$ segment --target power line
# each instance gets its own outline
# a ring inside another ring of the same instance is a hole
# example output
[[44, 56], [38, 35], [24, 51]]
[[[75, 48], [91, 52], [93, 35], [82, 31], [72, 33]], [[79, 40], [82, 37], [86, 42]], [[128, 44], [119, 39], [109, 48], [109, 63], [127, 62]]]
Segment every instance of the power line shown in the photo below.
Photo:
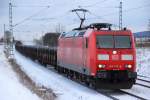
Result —
[[[150, 7], [150, 4], [146, 4], [147, 5], [137, 6], [139, 7], [130, 8], [125, 10], [121, 10], [125, 13], [126, 12], [130, 12], [136, 10], [147, 7]], [[89, 12], [91, 14], [99, 19], [102, 19], [107, 20], [102, 17], [107, 16], [108, 16], [116, 14], [118, 12], [115, 12], [109, 13], [105, 15], [99, 16], [93, 13]], [[120, 27], [118, 25], [114, 24], [115, 26]], [[115, 7], [118, 8], [120, 7]], [[90, 19], [90, 18], [89, 17], [89, 19]], [[92, 18], [91, 17], [91, 19], [92, 19]], [[93, 19], [94, 19], [94, 18], [93, 17]]]
[[45, 6], [37, 5], [13, 5], [13, 7], [18, 7], [16, 8], [20, 7], [18, 8], [23, 7], [50, 7], [50, 5]]
[[122, 28], [122, 2], [120, 2], [119, 11], [119, 30], [123, 29]]
[[10, 0], [9, 7], [9, 25], [10, 37], [10, 41], [8, 45], [9, 45], [9, 47], [8, 50], [9, 48], [8, 55], [9, 59], [12, 59], [12, 61], [14, 57], [13, 46], [13, 21], [12, 8], [12, 1]]
[[[150, 7], [150, 4], [146, 4], [148, 5], [145, 5], [137, 7], [131, 8], [124, 10], [123, 9], [124, 14], [125, 12], [129, 12], [139, 9], [147, 7]], [[118, 12], [114, 12], [110, 13], [107, 14], [103, 15], [102, 16], [102, 17], [112, 15], [116, 14]]]
[[139, 9], [147, 7], [150, 7], [150, 4], [147, 4], [142, 6], [131, 8], [124, 10], [122, 11], [127, 12], [128, 12]]
[[46, 17], [48, 18], [44, 17], [46, 18], [42, 17], [44, 18], [39, 18], [33, 19], [31, 20], [38, 21], [42, 20], [40, 21], [52, 20], [61, 19], [67, 16], [70, 12], [71, 11], [67, 11], [57, 16], [51, 17]]
[[[89, 15], [90, 14], [94, 16], [98, 19], [102, 19], [106, 21], [108, 21], [106, 19], [101, 16], [95, 14], [89, 11]], [[87, 18], [90, 19], [96, 19], [94, 18]]]
[[150, 20], [149, 18], [148, 27], [148, 31], [150, 31]]
[[35, 18], [30, 20], [37, 21], [46, 21], [51, 20], [55, 20], [57, 18], [51, 18], [53, 17], [49, 18]]
[[[106, 16], [114, 15], [119, 12], [113, 12], [100, 16], [98, 16], [98, 15], [91, 12], [88, 12], [97, 18], [98, 19], [102, 19], [107, 20], [103, 18]], [[146, 4], [148, 5], [145, 5], [137, 7], [131, 8], [124, 10], [123, 11], [124, 13], [127, 12], [133, 11], [139, 9], [147, 7], [150, 7], [150, 4]], [[88, 18], [91, 19], [95, 19], [93, 18]], [[120, 7], [115, 7], [118, 8]]]
[[109, 0], [102, 0], [104, 1], [100, 1], [93, 3], [95, 4], [91, 4], [86, 6], [80, 6], [82, 7], [86, 7], [84, 8], [91, 7], [92, 7], [98, 4], [103, 3]]
[[50, 8], [48, 7], [45, 8], [32, 15], [28, 17], [17, 23], [12, 27], [15, 27], [23, 23], [28, 20], [29, 20], [33, 17], [44, 11], [44, 10]]

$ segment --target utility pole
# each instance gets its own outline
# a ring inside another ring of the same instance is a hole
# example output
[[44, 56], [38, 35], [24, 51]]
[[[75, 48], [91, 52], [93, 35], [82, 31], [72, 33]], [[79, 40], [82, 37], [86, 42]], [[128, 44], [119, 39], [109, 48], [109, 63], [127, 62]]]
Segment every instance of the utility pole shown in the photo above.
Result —
[[122, 2], [121, 0], [119, 7], [119, 30], [122, 30]]
[[5, 23], [4, 25], [4, 40], [3, 38], [4, 46], [4, 52], [6, 52], [6, 32]]
[[8, 57], [10, 60], [14, 58], [13, 45], [13, 41], [14, 43], [13, 38], [13, 20], [12, 16], [13, 18], [12, 13], [12, 4], [11, 0], [10, 0], [9, 5], [9, 24], [10, 38], [10, 42], [8, 44]]
[[148, 31], [150, 31], [150, 20], [149, 18], [148, 27]]
[[[4, 25], [4, 34], [6, 29], [5, 27], [5, 23]], [[5, 37], [5, 34], [4, 35]]]

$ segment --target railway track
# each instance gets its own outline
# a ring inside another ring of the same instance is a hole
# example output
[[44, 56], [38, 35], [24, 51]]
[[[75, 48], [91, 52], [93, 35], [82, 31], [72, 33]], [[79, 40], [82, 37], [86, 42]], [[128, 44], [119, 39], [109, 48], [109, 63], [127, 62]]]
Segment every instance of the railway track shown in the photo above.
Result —
[[150, 77], [142, 75], [138, 75], [140, 74], [136, 75], [140, 77], [149, 78], [150, 80]]
[[150, 81], [148, 80], [143, 79], [139, 78], [136, 79], [142, 81], [149, 83], [150, 83]]
[[107, 92], [102, 91], [98, 90], [97, 92], [113, 100], [120, 100], [118, 98], [112, 95]]
[[[79, 83], [79, 84], [91, 89], [92, 90], [93, 90], [109, 98], [113, 100], [119, 100], [121, 99], [117, 96], [114, 96], [112, 92], [113, 92], [124, 95], [125, 94], [127, 95], [125, 96], [130, 96], [134, 98], [134, 99], [147, 100], [146, 98], [142, 97], [139, 96], [125, 91], [117, 89], [118, 90], [109, 90], [112, 91], [111, 93], [107, 91], [102, 89], [98, 89], [98, 90], [94, 88], [91, 86], [87, 86], [85, 83], [75, 79], [73, 79], [69, 77], [68, 78], [66, 74], [60, 74], [61, 75], [69, 79], [70, 80], [74, 81], [75, 82]], [[51, 70], [54, 72], [58, 73], [59, 74], [59, 73], [55, 70]], [[143, 86], [143, 84], [140, 85]]]
[[85, 83], [73, 78], [68, 77], [66, 74], [62, 74], [58, 73], [59, 72], [55, 70], [50, 67], [51, 68], [47, 68], [50, 70], [63, 76], [64, 77], [66, 77], [68, 79], [78, 83], [79, 84], [90, 89], [99, 93], [113, 100], [120, 100], [114, 96], [113, 96], [107, 92], [99, 90], [97, 90], [91, 86], [87, 86]]
[[150, 86], [145, 85], [140, 83], [136, 83], [136, 85], [138, 85], [148, 88], [150, 88]]
[[131, 96], [141, 100], [147, 100], [147, 99], [134, 94], [121, 90], [118, 90], [118, 91]]
[[137, 85], [142, 86], [148, 88], [150, 88], [150, 81], [148, 80], [143, 79], [141, 78], [137, 78], [138, 83], [137, 81], [136, 84]]
[[[66, 74], [61, 74], [57, 72], [57, 71], [50, 68], [50, 70], [63, 76], [64, 77], [68, 78], [68, 79], [78, 83], [81, 85], [91, 89], [92, 90], [97, 92], [113, 100], [119, 100], [119, 99], [113, 96], [106, 92], [94, 89], [92, 86], [88, 86], [84, 83], [80, 81], [73, 78], [68, 77]], [[48, 69], [49, 69], [49, 68], [48, 67]]]
[[115, 92], [117, 94], [119, 94], [129, 96], [135, 99], [142, 100], [148, 100], [146, 98], [139, 96], [135, 94], [130, 93], [122, 90], [115, 90], [113, 91], [114, 93], [108, 93], [110, 92], [106, 91], [107, 92], [99, 90], [96, 92], [100, 92], [98, 93], [102, 94], [107, 97], [113, 100], [119, 100], [121, 99], [117, 96], [113, 95]]

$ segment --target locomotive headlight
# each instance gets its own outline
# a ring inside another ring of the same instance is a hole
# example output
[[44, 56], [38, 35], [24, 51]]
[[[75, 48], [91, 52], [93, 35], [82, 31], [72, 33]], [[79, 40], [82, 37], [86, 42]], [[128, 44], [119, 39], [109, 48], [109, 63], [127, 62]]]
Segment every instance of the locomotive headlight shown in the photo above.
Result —
[[132, 69], [132, 65], [128, 64], [130, 65], [126, 65], [125, 67], [130, 69], [131, 67]]
[[111, 53], [116, 54], [117, 54], [117, 51], [114, 51]]
[[133, 60], [133, 55], [129, 54], [124, 54], [121, 56], [121, 60]]
[[97, 57], [98, 60], [109, 60], [109, 55], [107, 54], [98, 54]]
[[128, 68], [132, 68], [132, 65], [128, 65]]
[[103, 65], [99, 64], [98, 67], [101, 68], [105, 68], [105, 65]]

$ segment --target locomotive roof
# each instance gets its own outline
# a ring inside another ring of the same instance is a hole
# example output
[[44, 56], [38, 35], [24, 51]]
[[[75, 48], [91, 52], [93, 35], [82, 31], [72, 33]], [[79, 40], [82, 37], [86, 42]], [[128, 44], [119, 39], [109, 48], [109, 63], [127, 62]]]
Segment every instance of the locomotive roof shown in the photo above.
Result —
[[81, 28], [75, 28], [72, 30], [84, 30], [90, 28], [99, 28], [97, 29], [105, 28], [109, 28], [113, 25], [109, 23], [93, 23], [89, 25]]
[[88, 33], [86, 32], [90, 33], [88, 31], [90, 30], [91, 33], [93, 30], [93, 32], [106, 31], [100, 34], [120, 34], [120, 31], [122, 35], [125, 34], [130, 34], [129, 30], [128, 30], [125, 28], [121, 30], [112, 30], [111, 28], [112, 24], [108, 23], [94, 23], [92, 24], [91, 24], [88, 26], [80, 28], [76, 28], [71, 31], [66, 33], [62, 33], [60, 37], [60, 38], [67, 37], [65, 38], [70, 37], [81, 37], [85, 35], [85, 33]]

